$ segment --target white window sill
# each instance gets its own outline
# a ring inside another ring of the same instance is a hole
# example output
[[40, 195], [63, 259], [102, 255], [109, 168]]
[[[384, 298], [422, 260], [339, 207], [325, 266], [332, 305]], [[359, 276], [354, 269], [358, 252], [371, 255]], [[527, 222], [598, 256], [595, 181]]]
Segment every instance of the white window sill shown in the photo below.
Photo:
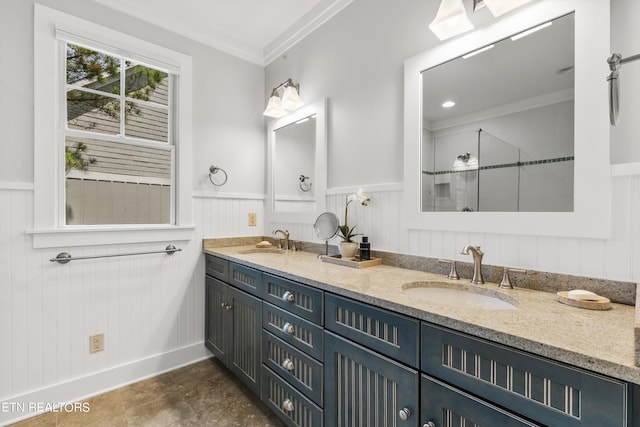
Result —
[[164, 242], [189, 241], [193, 236], [194, 226], [176, 226], [163, 225], [159, 226], [146, 226], [142, 227], [128, 226], [79, 227], [43, 230], [30, 230], [26, 233], [33, 236], [33, 248], [55, 248], [64, 247], [91, 246], [113, 244]]

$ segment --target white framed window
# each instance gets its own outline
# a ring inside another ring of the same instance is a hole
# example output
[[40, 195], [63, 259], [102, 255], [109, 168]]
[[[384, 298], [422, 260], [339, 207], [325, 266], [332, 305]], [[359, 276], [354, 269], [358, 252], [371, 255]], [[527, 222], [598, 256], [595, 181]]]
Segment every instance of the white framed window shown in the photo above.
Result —
[[190, 208], [191, 116], [191, 58], [185, 55], [35, 3], [34, 26], [34, 150], [34, 247], [43, 247], [178, 240], [189, 239], [192, 230]]

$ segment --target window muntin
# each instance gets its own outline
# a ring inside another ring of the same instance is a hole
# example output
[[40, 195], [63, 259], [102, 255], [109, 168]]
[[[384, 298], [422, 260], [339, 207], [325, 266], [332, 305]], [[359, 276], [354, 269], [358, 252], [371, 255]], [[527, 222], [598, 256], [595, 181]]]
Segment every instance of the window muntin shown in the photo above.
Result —
[[160, 224], [174, 224], [175, 200], [174, 182], [175, 166], [173, 135], [172, 89], [177, 77], [166, 71], [131, 60], [122, 55], [104, 52], [77, 44], [65, 42], [65, 104], [64, 147], [65, 157], [64, 202], [63, 225]]

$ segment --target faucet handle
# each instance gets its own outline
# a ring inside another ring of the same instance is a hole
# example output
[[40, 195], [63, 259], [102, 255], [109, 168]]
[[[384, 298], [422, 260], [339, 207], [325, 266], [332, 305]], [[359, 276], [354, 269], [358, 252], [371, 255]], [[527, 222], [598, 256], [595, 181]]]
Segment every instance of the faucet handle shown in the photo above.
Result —
[[511, 289], [515, 288], [511, 282], [509, 274], [509, 272], [526, 274], [527, 271], [523, 269], [510, 268], [504, 267], [502, 280], [501, 281], [499, 285], [499, 288], [504, 288]]
[[457, 271], [457, 269], [456, 265], [457, 261], [453, 260], [449, 260], [439, 259], [438, 261], [442, 263], [451, 264], [451, 268], [450, 271], [447, 276], [450, 279], [457, 280], [461, 279]]

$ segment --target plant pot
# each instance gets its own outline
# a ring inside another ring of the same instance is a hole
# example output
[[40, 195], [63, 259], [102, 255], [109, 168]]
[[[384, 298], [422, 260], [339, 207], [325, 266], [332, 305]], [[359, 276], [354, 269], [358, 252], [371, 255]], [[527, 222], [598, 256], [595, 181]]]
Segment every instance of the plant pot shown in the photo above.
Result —
[[354, 258], [358, 250], [358, 243], [354, 242], [339, 242], [338, 247], [339, 245], [339, 251], [343, 259], [344, 258], [348, 258], [346, 259]]

